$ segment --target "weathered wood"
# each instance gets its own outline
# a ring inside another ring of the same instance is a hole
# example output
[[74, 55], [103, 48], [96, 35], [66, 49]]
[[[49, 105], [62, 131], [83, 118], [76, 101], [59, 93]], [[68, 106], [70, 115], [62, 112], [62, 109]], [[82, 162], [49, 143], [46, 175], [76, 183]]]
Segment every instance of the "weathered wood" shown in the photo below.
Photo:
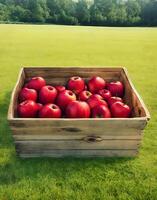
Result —
[[[39, 134], [32, 134], [32, 132], [28, 133], [30, 134], [19, 134], [13, 135], [13, 138], [17, 141], [21, 140], [19, 141], [40, 140], [42, 141], [47, 140], [78, 140], [82, 139], [88, 136], [95, 136], [100, 137], [100, 134], [90, 135], [91, 134], [85, 135], [84, 133], [80, 134], [66, 133], [62, 133], [49, 135], [41, 134], [39, 131]], [[104, 140], [141, 140], [142, 136], [139, 132], [138, 136], [137, 134], [134, 135], [131, 133], [127, 135], [110, 135], [112, 134], [106, 135], [101, 135], [101, 138]]]
[[15, 86], [11, 95], [10, 106], [9, 104], [8, 115], [8, 119], [13, 119], [13, 117], [17, 117], [17, 110], [18, 96], [22, 86], [24, 85], [25, 79], [25, 74], [23, 68], [22, 68], [19, 73], [17, 82]]
[[136, 90], [134, 86], [129, 77], [127, 70], [124, 67], [123, 70], [121, 72], [120, 80], [123, 80], [125, 86], [126, 96], [124, 97], [127, 104], [128, 103], [133, 108], [135, 117], [137, 116], [138, 117], [146, 117], [146, 120], [149, 120], [150, 118], [150, 114], [142, 99]]
[[45, 127], [37, 128], [33, 127], [31, 128], [12, 128], [13, 135], [30, 135], [31, 133], [32, 137], [34, 135], [51, 135], [49, 136], [58, 135], [65, 135], [70, 137], [71, 135], [75, 136], [79, 136], [83, 135], [86, 136], [90, 135], [111, 136], [137, 136], [141, 135], [142, 130], [133, 128], [125, 128], [116, 130], [116, 128], [110, 129], [112, 128], [108, 128], [96, 127], [91, 130], [90, 128], [86, 127], [81, 127], [77, 129], [75, 126], [75, 128], [73, 127], [61, 128]]
[[21, 152], [18, 152], [18, 154], [21, 158], [38, 157], [64, 157], [68, 156], [77, 157], [132, 157], [137, 156], [138, 152], [137, 150], [58, 150], [42, 151], [38, 150], [37, 152], [31, 152], [22, 150]]
[[21, 151], [22, 149], [32, 151], [32, 152], [37, 150], [39, 149], [44, 151], [44, 150], [63, 149], [137, 149], [139, 145], [139, 140], [104, 140], [96, 142], [88, 142], [84, 140], [60, 140], [42, 141], [37, 141], [33, 140], [31, 141], [17, 141], [15, 142], [17, 150]]
[[[13, 133], [17, 152], [21, 157], [48, 156], [52, 157], [69, 156], [113, 156], [135, 156], [139, 147], [139, 144], [142, 138], [142, 133], [147, 123], [147, 121], [150, 117], [149, 112], [131, 82], [125, 69], [121, 67], [117, 68], [92, 67], [67, 67], [63, 68], [53, 67], [32, 67], [28, 68], [23, 68], [20, 73], [18, 80], [12, 94], [11, 101], [8, 113], [8, 120]], [[90, 77], [96, 75], [103, 77], [106, 81], [117, 80], [121, 80], [125, 86], [125, 93], [124, 100], [132, 109], [132, 118], [119, 118], [103, 119], [99, 118], [93, 119], [66, 119], [68, 118], [54, 119], [24, 118], [18, 118], [16, 112], [18, 100], [18, 94], [24, 83], [34, 76], [41, 76], [45, 78], [48, 84], [58, 85], [59, 84], [65, 84], [70, 76], [81, 76], [87, 81]]]
[[125, 128], [129, 128], [142, 129], [144, 128], [146, 124], [146, 120], [144, 116], [144, 118], [140, 117], [141, 118], [110, 118], [106, 119], [100, 118], [78, 119], [65, 119], [67, 118], [54, 119], [28, 118], [14, 118], [13, 120], [9, 120], [10, 125], [13, 127], [29, 127], [27, 128], [34, 127], [40, 127], [38, 128], [45, 127], [60, 127], [67, 128], [67, 131], [69, 131], [68, 127], [75, 131], [76, 129], [76, 132], [80, 130], [77, 129], [83, 128], [85, 128], [83, 127], [92, 129], [97, 128], [106, 129], [104, 130], [113, 128], [111, 129]]
[[117, 76], [119, 77], [122, 70], [122, 68], [108, 68], [100, 67], [102, 68], [96, 67], [59, 67], [43, 67], [38, 68], [40, 67], [33, 68], [35, 67], [30, 67], [28, 68], [24, 68], [25, 74], [26, 74], [26, 78], [29, 78], [35, 76], [42, 76], [46, 78], [48, 77], [52, 78], [56, 78], [56, 77], [60, 78], [60, 77], [64, 78], [68, 78], [71, 76], [75, 76], [75, 75], [83, 77], [88, 78], [92, 76], [99, 75], [103, 77], [104, 78]]

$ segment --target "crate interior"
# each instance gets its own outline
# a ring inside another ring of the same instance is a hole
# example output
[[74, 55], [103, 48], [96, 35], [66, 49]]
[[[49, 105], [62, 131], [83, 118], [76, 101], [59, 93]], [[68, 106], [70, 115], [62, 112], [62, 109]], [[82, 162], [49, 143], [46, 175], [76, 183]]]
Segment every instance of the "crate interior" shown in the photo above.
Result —
[[129, 83], [126, 75], [123, 69], [124, 68], [24, 68], [24, 71], [23, 71], [18, 84], [17, 89], [14, 95], [14, 107], [13, 112], [14, 117], [17, 117], [17, 113], [16, 110], [18, 102], [18, 94], [24, 83], [28, 82], [32, 77], [37, 76], [41, 76], [46, 79], [47, 84], [56, 85], [65, 85], [70, 77], [73, 76], [81, 76], [86, 81], [87, 81], [93, 76], [100, 76], [106, 80], [106, 82], [119, 80], [122, 81], [125, 86], [124, 102], [128, 104], [131, 108], [132, 109], [132, 113], [131, 117], [145, 117], [146, 115], [145, 111], [140, 102], [134, 91]]

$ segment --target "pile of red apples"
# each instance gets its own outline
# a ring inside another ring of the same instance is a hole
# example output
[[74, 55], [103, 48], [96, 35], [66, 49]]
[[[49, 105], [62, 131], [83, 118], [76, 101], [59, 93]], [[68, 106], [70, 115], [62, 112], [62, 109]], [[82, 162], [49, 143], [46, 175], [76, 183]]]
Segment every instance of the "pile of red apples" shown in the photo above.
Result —
[[78, 76], [74, 76], [67, 81], [66, 86], [60, 85], [55, 86], [47, 85], [45, 79], [41, 77], [33, 77], [29, 82], [24, 85], [19, 94], [19, 103], [17, 108], [18, 116], [24, 118], [80, 118], [126, 118], [130, 117], [131, 113], [130, 107], [123, 102], [124, 90], [125, 89], [123, 83], [119, 81], [106, 82], [104, 79], [98, 76], [91, 77], [88, 82], [82, 78]]

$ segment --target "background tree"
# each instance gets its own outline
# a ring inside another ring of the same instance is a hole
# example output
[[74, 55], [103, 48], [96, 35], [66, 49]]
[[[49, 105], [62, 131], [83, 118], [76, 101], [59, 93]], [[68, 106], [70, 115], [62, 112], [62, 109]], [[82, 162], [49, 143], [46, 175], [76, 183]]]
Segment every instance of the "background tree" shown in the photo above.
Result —
[[0, 21], [9, 21], [9, 18], [10, 12], [8, 8], [4, 3], [3, 5], [0, 1]]
[[82, 25], [89, 24], [90, 20], [90, 13], [88, 8], [88, 4], [86, 0], [79, 0], [76, 4], [76, 14], [75, 14], [79, 23], [80, 24], [84, 24]]
[[157, 0], [92, 0], [57, 0], [0, 0], [0, 21], [3, 22], [5, 21], [16, 22], [45, 23], [78, 25], [77, 24], [83, 25], [112, 26], [157, 26]]
[[141, 14], [141, 4], [140, 6], [139, 2], [131, 0], [128, 0], [126, 3], [127, 19], [127, 24], [130, 25], [138, 25], [140, 23], [141, 17], [140, 12]]
[[156, 0], [152, 0], [146, 4], [145, 5], [143, 11], [142, 9], [142, 14], [143, 24], [147, 26], [157, 26], [157, 2]]

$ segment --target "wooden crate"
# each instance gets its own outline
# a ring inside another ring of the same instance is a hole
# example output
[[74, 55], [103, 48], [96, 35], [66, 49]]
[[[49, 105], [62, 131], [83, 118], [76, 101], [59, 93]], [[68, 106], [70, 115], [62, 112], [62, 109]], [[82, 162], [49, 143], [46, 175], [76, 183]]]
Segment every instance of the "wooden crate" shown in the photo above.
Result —
[[[125, 156], [130, 157], [137, 155], [141, 141], [144, 129], [150, 117], [149, 113], [141, 98], [136, 91], [128, 76], [126, 69], [121, 67], [117, 68], [97, 67], [63, 67], [31, 67], [27, 68], [22, 68], [19, 75], [18, 80], [12, 94], [8, 114], [8, 119], [13, 135], [16, 147], [17, 154], [22, 157], [36, 157], [40, 156], [59, 157], [65, 156], [84, 157], [94, 156], [95, 157], [99, 156], [108, 157], [121, 157]], [[45, 78], [48, 84], [56, 85], [59, 84], [65, 84], [69, 77], [76, 75], [81, 76], [86, 80], [95, 75], [102, 76], [106, 81], [119, 80], [125, 84], [125, 91], [124, 100], [132, 109], [132, 118], [118, 118], [104, 119], [100, 118], [92, 119], [94, 118], [86, 119], [70, 119], [66, 118], [56, 119], [22, 118], [17, 118], [17, 111], [18, 95], [24, 83], [34, 76], [41, 76]]]

